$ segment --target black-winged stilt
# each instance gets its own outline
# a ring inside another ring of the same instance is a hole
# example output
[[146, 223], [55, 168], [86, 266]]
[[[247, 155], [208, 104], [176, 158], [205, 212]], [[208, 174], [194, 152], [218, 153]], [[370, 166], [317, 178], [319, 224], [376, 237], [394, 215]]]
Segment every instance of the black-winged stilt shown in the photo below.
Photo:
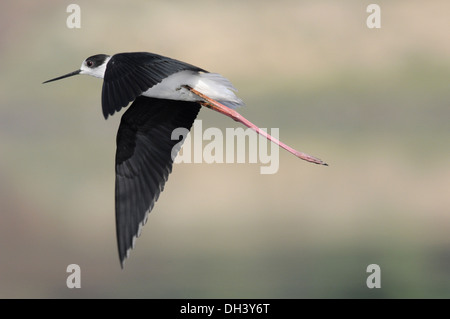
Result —
[[173, 130], [180, 127], [190, 129], [201, 107], [205, 106], [228, 116], [254, 130], [301, 159], [317, 164], [328, 165], [322, 160], [295, 150], [274, 138], [247, 120], [233, 109], [244, 104], [235, 94], [235, 89], [227, 79], [216, 73], [210, 73], [196, 66], [156, 54], [143, 52], [110, 55], [100, 54], [92, 56], [83, 61], [80, 69], [67, 74], [44, 82], [45, 83], [80, 74], [86, 74], [103, 79], [102, 96], [102, 110], [105, 118], [133, 102], [122, 117], [117, 136], [115, 200], [117, 241], [121, 266], [134, 246], [134, 242], [159, 196], [172, 169], [173, 161], [172, 154], [174, 147], [181, 147], [180, 140], [171, 140], [171, 134]]

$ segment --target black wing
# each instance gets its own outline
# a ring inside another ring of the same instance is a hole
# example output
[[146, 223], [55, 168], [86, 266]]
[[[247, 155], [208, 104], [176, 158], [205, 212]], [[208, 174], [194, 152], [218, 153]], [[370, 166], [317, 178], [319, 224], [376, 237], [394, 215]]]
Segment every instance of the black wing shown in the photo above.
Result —
[[189, 131], [199, 111], [200, 107], [199, 103], [149, 98], [141, 96], [137, 98], [123, 116], [119, 128], [117, 138], [116, 167], [115, 203], [116, 211], [116, 227], [120, 262], [122, 266], [128, 252], [133, 246], [133, 241], [139, 234], [140, 228], [146, 221], [147, 216], [162, 191], [172, 169], [173, 161], [180, 148], [185, 136], [175, 135], [176, 140], [171, 139], [172, 131], [177, 128], [185, 128], [185, 133]]
[[207, 72], [202, 69], [186, 63], [156, 54], [144, 52], [138, 52], [136, 53], [122, 53], [113, 55], [107, 65], [104, 77], [102, 92], [102, 106], [103, 114], [105, 118], [117, 111], [126, 106], [137, 97], [150, 88], [159, 83], [165, 78], [175, 73], [183, 70], [202, 71]]

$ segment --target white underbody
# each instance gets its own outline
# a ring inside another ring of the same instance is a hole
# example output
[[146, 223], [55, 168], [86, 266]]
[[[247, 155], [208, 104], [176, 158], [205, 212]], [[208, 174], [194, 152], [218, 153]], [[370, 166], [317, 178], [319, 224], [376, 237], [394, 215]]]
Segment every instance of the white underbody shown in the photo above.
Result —
[[163, 80], [143, 93], [141, 94], [144, 96], [156, 98], [187, 101], [198, 101], [202, 99], [197, 96], [182, 86], [186, 85], [219, 102], [233, 108], [244, 105], [243, 104], [242, 100], [237, 97], [234, 92], [236, 91], [231, 82], [219, 74], [215, 73], [205, 73], [185, 70], [173, 74]]
[[[164, 79], [159, 83], [142, 93], [143, 96], [164, 99], [187, 101], [198, 101], [202, 99], [185, 88], [182, 87], [186, 85], [223, 104], [231, 108], [235, 108], [244, 105], [243, 101], [236, 96], [234, 92], [236, 91], [230, 81], [219, 74], [215, 73], [199, 72], [187, 70], [183, 70], [173, 74]], [[80, 70], [80, 74], [87, 74], [95, 77], [104, 78], [106, 67], [111, 57], [108, 57], [103, 64], [93, 69], [86, 65], [86, 59], [82, 64]]]

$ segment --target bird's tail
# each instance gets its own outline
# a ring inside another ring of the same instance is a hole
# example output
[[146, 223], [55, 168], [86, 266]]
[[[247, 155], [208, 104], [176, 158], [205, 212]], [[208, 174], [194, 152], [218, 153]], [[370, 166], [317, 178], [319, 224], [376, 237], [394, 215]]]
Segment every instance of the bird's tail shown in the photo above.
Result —
[[232, 84], [228, 79], [217, 73], [200, 73], [200, 79], [196, 84], [194, 88], [200, 92], [221, 103], [230, 108], [234, 109], [243, 106], [244, 102], [236, 96], [235, 92], [237, 92], [236, 88]]

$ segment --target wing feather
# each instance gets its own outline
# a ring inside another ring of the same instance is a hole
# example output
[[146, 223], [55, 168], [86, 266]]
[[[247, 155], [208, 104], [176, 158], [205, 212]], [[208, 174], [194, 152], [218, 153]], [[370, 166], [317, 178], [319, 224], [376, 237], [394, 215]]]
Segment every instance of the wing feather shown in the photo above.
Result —
[[127, 105], [147, 90], [160, 82], [165, 78], [177, 72], [185, 70], [200, 71], [207, 72], [202, 69], [192, 65], [173, 59], [152, 53], [142, 52], [136, 53], [122, 53], [112, 56], [108, 63], [106, 68], [102, 90], [102, 106], [103, 114], [106, 118]]
[[163, 189], [173, 166], [172, 150], [175, 146], [179, 151], [180, 141], [185, 137], [175, 140], [171, 139], [173, 129], [180, 128], [190, 129], [200, 109], [200, 105], [193, 102], [158, 99], [139, 96], [122, 116], [117, 136], [115, 204], [116, 208], [116, 228], [120, 262], [122, 266], [129, 250], [133, 247], [133, 243], [146, 219]]

